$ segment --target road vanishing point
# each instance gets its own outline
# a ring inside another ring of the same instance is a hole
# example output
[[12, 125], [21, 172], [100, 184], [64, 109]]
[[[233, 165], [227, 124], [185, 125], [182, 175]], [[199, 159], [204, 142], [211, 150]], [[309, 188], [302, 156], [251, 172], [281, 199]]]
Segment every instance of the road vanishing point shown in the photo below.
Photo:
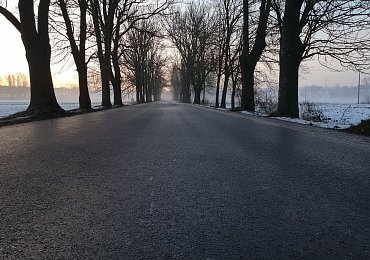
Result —
[[255, 117], [191, 105], [167, 102], [156, 102], [75, 116], [3, 127], [0, 128], [0, 200], [0, 259], [265, 259], [288, 259], [292, 258], [317, 259], [370, 259], [370, 138], [353, 135], [343, 132], [293, 124], [272, 119]]

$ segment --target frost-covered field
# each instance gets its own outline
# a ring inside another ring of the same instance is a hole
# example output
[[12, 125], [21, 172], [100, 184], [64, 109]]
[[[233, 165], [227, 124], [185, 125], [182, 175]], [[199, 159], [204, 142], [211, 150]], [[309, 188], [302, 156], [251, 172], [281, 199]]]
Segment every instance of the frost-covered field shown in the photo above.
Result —
[[29, 102], [11, 101], [0, 101], [0, 118], [8, 115], [13, 114], [20, 111], [27, 109]]
[[[22, 111], [26, 110], [30, 102], [26, 101], [0, 101], [0, 118], [3, 117]], [[63, 103], [63, 102], [59, 104], [63, 109], [68, 110], [75, 109], [79, 107], [79, 104], [74, 102], [67, 102]], [[99, 105], [99, 103], [93, 103], [93, 107]]]
[[361, 120], [365, 120], [370, 119], [370, 104], [317, 104], [316, 108], [320, 110], [324, 116], [323, 122], [316, 122], [302, 119], [278, 118], [282, 120], [303, 124], [308, 124], [313, 125], [324, 128], [343, 129], [350, 127], [350, 126], [360, 124]]
[[370, 119], [370, 104], [318, 104], [317, 106], [323, 113], [326, 119], [326, 124], [341, 125], [347, 127], [358, 124], [363, 120]]
[[[315, 109], [323, 113], [324, 119], [322, 122], [315, 122], [307, 120], [300, 119], [294, 119], [281, 117], [277, 119], [287, 121], [294, 122], [302, 124], [308, 124], [315, 125], [320, 127], [329, 128], [335, 128], [342, 129], [350, 127], [351, 125], [355, 125], [361, 122], [361, 120], [365, 120], [370, 119], [370, 104], [315, 104]], [[256, 114], [262, 116], [267, 116], [261, 112], [257, 112]], [[241, 113], [250, 114], [250, 113], [244, 111]]]

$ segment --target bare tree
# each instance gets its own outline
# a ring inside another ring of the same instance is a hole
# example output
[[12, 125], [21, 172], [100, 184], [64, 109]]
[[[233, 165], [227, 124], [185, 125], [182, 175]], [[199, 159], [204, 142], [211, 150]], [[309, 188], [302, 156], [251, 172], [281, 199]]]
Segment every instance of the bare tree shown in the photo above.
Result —
[[[233, 59], [232, 49], [237, 49], [239, 41], [240, 35], [240, 22], [242, 15], [242, 6], [240, 0], [221, 0], [222, 9], [221, 10], [222, 28], [224, 28], [223, 43], [221, 55], [220, 60], [223, 60], [223, 69], [224, 79], [221, 100], [221, 107], [226, 108], [226, 100], [227, 92], [232, 71], [232, 67]], [[218, 91], [216, 86], [216, 108], [218, 105]]]
[[216, 78], [216, 91], [215, 108], [219, 107], [220, 102], [219, 91], [220, 93], [221, 79], [224, 72], [225, 40], [226, 30], [225, 26], [224, 9], [223, 1], [219, 1], [217, 2], [216, 11], [216, 18], [217, 28], [215, 32], [215, 45], [217, 53], [216, 57], [215, 58], [216, 66], [215, 70]]
[[50, 0], [40, 0], [38, 4], [38, 12], [37, 21], [35, 18], [34, 5], [34, 1], [30, 1], [20, 0], [18, 3], [19, 14], [20, 20], [4, 6], [0, 6], [0, 12], [21, 34], [22, 39], [26, 52], [26, 57], [28, 62], [30, 78], [31, 94], [30, 104], [28, 110], [32, 113], [39, 113], [60, 112], [64, 111], [60, 107], [56, 99], [53, 84], [50, 67], [51, 49], [49, 38], [49, 12]]
[[164, 65], [164, 59], [160, 56], [161, 46], [159, 29], [154, 26], [154, 22], [147, 20], [142, 20], [136, 24], [135, 28], [132, 28], [127, 34], [126, 39], [123, 39], [127, 46], [123, 53], [123, 58], [122, 63], [127, 68], [128, 78], [131, 82], [131, 84], [136, 86], [136, 101], [139, 103], [150, 102], [153, 100], [159, 100], [163, 79], [162, 81], [163, 76], [162, 69]]
[[102, 89], [102, 106], [108, 107], [112, 107], [110, 96], [110, 88], [109, 75], [111, 68], [111, 61], [110, 56], [112, 40], [113, 23], [115, 11], [118, 6], [118, 1], [114, 0], [105, 1], [94, 0], [90, 0], [90, 9], [93, 19], [94, 29], [96, 41], [97, 49], [97, 54], [99, 61], [101, 77]]
[[[87, 30], [87, 12], [88, 4], [87, 0], [74, 0], [70, 1], [62, 0], [58, 0], [58, 4], [61, 11], [64, 22], [65, 27], [70, 49], [74, 59], [75, 64], [77, 69], [79, 82], [79, 105], [81, 109], [91, 109], [91, 102], [88, 89], [87, 70], [86, 52]], [[78, 11], [77, 19], [71, 19], [70, 13], [74, 13]], [[74, 25], [78, 22], [78, 26]], [[77, 26], [78, 30], [74, 30]]]
[[20, 73], [9, 74], [5, 76], [2, 78], [0, 78], [1, 82], [5, 82], [1, 84], [6, 84], [7, 86], [14, 87], [29, 87], [29, 76], [24, 73], [18, 72]]
[[233, 54], [230, 60], [230, 75], [232, 87], [231, 100], [231, 108], [233, 109], [237, 108], [235, 106], [235, 100], [238, 90], [240, 93], [242, 80], [241, 75], [241, 70], [240, 61], [239, 57], [241, 56], [242, 47], [241, 40], [238, 45], [234, 47]]
[[29, 82], [29, 78], [27, 74], [20, 72], [19, 72], [15, 74], [16, 80], [16, 86], [21, 87], [28, 87], [30, 86]]
[[16, 86], [15, 79], [15, 75], [13, 74], [9, 74], [5, 76], [6, 82], [7, 80], [7, 85], [11, 87], [12, 87]]
[[352, 0], [288, 0], [284, 1], [278, 0], [273, 0], [273, 4], [280, 33], [280, 52], [279, 59], [280, 65], [278, 114], [286, 116], [295, 117], [299, 117], [298, 96], [298, 82], [299, 68], [303, 60], [309, 59], [316, 56], [322, 64], [328, 66], [330, 60], [336, 60], [343, 66], [357, 69], [365, 67], [369, 64], [369, 41], [367, 33], [369, 28], [368, 1]]
[[181, 100], [181, 96], [182, 84], [183, 83], [181, 78], [180, 69], [177, 64], [173, 64], [171, 74], [171, 84], [174, 90], [174, 98], [176, 101], [180, 101]]
[[97, 55], [99, 59], [102, 82], [102, 106], [111, 106], [110, 95], [110, 83], [112, 83], [114, 94], [114, 105], [122, 105], [121, 92], [121, 75], [120, 60], [122, 56], [123, 48], [121, 40], [128, 31], [135, 26], [138, 21], [150, 19], [152, 17], [163, 13], [173, 1], [171, 0], [166, 0], [148, 3], [144, 0], [127, 0], [123, 1], [117, 0], [90, 0], [91, 6], [91, 11], [93, 18], [97, 48]]
[[133, 29], [128, 33], [126, 42], [128, 46], [124, 52], [124, 56], [123, 63], [126, 68], [131, 75], [128, 77], [131, 79], [131, 83], [136, 86], [136, 102], [140, 103], [149, 102], [151, 101], [151, 96], [148, 89], [147, 81], [148, 77], [147, 73], [148, 69], [149, 55], [150, 48], [152, 47], [155, 35], [154, 29], [148, 22], [143, 22], [138, 25], [137, 24], [137, 28]]
[[[243, 43], [242, 54], [240, 58], [242, 77], [242, 100], [241, 105], [244, 110], [255, 111], [254, 90], [255, 72], [256, 66], [259, 61], [266, 46], [266, 37], [267, 27], [271, 6], [271, 0], [260, 0], [259, 13], [256, 24], [251, 24], [250, 20], [251, 6], [254, 10], [257, 7], [248, 0], [243, 0], [243, 13], [244, 11], [243, 20]], [[254, 34], [251, 33], [253, 27], [257, 27]]]
[[181, 102], [190, 103], [190, 99], [191, 93], [190, 88], [192, 85], [194, 92], [194, 103], [200, 104], [200, 96], [205, 84], [207, 76], [214, 68], [214, 38], [215, 24], [213, 21], [212, 15], [203, 4], [190, 3], [187, 7], [185, 11], [176, 11], [167, 22], [167, 32], [171, 40], [181, 57], [181, 65], [179, 68], [182, 78]]

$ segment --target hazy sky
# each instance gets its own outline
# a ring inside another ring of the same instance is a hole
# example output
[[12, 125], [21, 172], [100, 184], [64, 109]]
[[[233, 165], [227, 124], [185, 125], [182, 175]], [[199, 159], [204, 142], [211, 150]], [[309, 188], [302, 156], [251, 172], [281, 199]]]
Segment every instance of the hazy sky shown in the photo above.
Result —
[[[19, 33], [5, 18], [0, 15], [0, 33], [1, 37], [0, 46], [0, 76], [2, 76], [10, 73], [23, 72], [28, 72], [28, 68], [25, 56], [25, 53]], [[332, 86], [337, 84], [340, 85], [357, 85], [358, 79], [357, 73], [351, 72], [333, 72], [319, 65], [314, 60], [307, 64], [310, 68], [310, 73], [304, 75], [300, 80], [300, 86], [313, 85], [323, 85]], [[57, 74], [58, 68], [52, 67], [55, 85], [59, 86], [66, 82], [70, 82], [76, 78], [75, 73], [72, 68], [69, 72], [66, 72], [62, 74]]]

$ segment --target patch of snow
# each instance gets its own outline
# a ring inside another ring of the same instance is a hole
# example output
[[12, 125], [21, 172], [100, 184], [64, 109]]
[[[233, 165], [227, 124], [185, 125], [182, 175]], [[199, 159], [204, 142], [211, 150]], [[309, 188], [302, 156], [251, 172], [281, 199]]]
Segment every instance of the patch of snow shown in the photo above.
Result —
[[[3, 118], [10, 115], [21, 111], [25, 111], [28, 107], [29, 105], [29, 101], [15, 101], [9, 100], [11, 101], [4, 100], [0, 100], [0, 118]], [[79, 107], [79, 103], [73, 102], [61, 102], [60, 105], [63, 109], [67, 110], [78, 109]], [[95, 107], [100, 105], [100, 103], [94, 102], [93, 101], [92, 105], [95, 109]]]
[[335, 122], [326, 120], [322, 122], [317, 122], [306, 120], [300, 118], [296, 118], [278, 117], [274, 117], [279, 120], [291, 122], [300, 124], [309, 125], [315, 126], [323, 128], [340, 129], [344, 129], [350, 127], [350, 125], [340, 124], [339, 124]]
[[[317, 126], [318, 127], [336, 129], [344, 129], [350, 127], [350, 126], [359, 124], [363, 120], [370, 119], [370, 104], [315, 104], [316, 108], [322, 111], [325, 119], [321, 122], [317, 122], [301, 119], [303, 118], [298, 118], [276, 117], [277, 120], [287, 121], [300, 124]], [[257, 108], [256, 112], [241, 111], [242, 115], [243, 114], [258, 116], [262, 116], [266, 117], [267, 115], [263, 112]]]
[[268, 116], [264, 113], [260, 111], [253, 112], [247, 111], [240, 111], [240, 113], [248, 115], [261, 116], [267, 117], [265, 116]]
[[317, 104], [317, 106], [323, 113], [326, 119], [325, 121], [328, 123], [332, 123], [349, 127], [350, 126], [360, 124], [361, 120], [365, 120], [370, 119], [370, 104]]

